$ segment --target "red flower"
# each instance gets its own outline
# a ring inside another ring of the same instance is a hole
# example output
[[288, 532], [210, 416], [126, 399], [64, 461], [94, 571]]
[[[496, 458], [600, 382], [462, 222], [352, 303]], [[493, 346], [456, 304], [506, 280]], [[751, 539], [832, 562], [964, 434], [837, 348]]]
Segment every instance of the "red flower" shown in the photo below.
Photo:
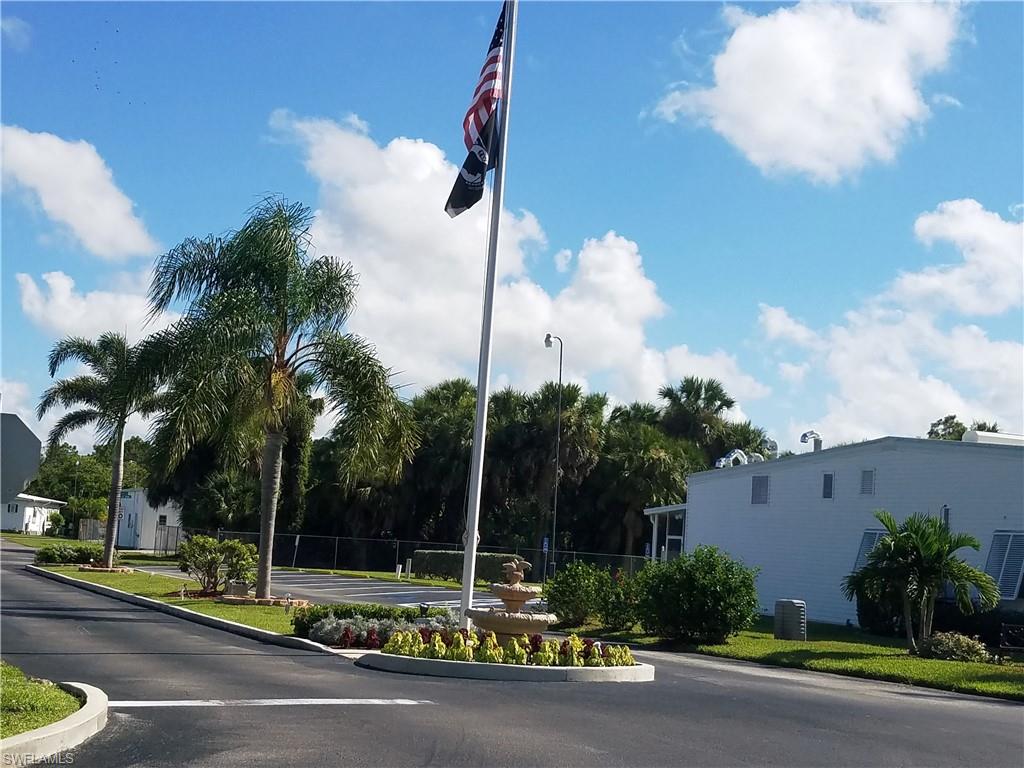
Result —
[[542, 635], [538, 634], [534, 634], [529, 637], [530, 647], [532, 653], [536, 653], [540, 651], [543, 641]]
[[370, 628], [367, 632], [365, 646], [368, 649], [376, 649], [380, 647], [380, 642], [376, 628]]
[[350, 648], [354, 643], [354, 635], [350, 627], [345, 627], [340, 638], [340, 646], [343, 648]]

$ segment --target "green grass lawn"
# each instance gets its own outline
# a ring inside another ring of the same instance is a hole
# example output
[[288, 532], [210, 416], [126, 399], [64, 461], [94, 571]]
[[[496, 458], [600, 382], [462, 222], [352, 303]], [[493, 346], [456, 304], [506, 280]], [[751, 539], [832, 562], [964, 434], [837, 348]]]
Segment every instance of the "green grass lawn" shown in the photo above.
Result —
[[5, 662], [0, 662], [0, 738], [5, 738], [50, 724], [66, 717], [81, 708], [79, 700], [51, 682], [27, 678], [20, 669]]
[[645, 645], [656, 645], [660, 648], [691, 651], [712, 656], [744, 660], [783, 667], [812, 670], [1024, 701], [1024, 664], [1016, 662], [1000, 665], [933, 660], [909, 655], [900, 639], [872, 636], [858, 629], [826, 624], [808, 623], [808, 641], [774, 640], [772, 618], [761, 618], [752, 629], [742, 632], [720, 645], [685, 646], [635, 632], [605, 632], [593, 627], [568, 628], [561, 631], [576, 631], [585, 636]]
[[34, 548], [38, 548], [53, 544], [61, 544], [78, 543], [76, 539], [18, 533], [13, 533], [3, 532], [2, 538], [11, 542]]

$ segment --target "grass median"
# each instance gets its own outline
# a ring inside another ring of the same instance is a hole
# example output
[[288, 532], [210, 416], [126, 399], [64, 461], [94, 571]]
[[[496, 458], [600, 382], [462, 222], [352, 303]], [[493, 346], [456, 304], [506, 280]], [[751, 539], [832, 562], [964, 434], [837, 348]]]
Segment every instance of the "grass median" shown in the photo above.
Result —
[[181, 598], [180, 591], [183, 584], [186, 590], [199, 590], [199, 584], [191, 580], [137, 571], [133, 573], [92, 573], [79, 571], [77, 566], [47, 566], [47, 570], [84, 581], [110, 587], [215, 617], [229, 620], [237, 623], [286, 635], [293, 635], [292, 616], [282, 607], [226, 604], [211, 599]]
[[667, 650], [680, 650], [783, 667], [816, 671], [1024, 701], [1024, 664], [1015, 659], [1000, 665], [927, 659], [909, 655], [901, 640], [870, 635], [856, 628], [816, 623], [808, 623], [808, 641], [776, 640], [773, 636], [772, 618], [761, 618], [754, 627], [730, 638], [725, 644], [705, 645], [683, 645], [634, 631], [607, 632], [595, 627], [572, 628], [562, 631], [577, 631], [587, 636]]
[[78, 699], [51, 682], [26, 677], [20, 669], [6, 662], [0, 662], [0, 738], [6, 738], [59, 721], [77, 711], [82, 706]]

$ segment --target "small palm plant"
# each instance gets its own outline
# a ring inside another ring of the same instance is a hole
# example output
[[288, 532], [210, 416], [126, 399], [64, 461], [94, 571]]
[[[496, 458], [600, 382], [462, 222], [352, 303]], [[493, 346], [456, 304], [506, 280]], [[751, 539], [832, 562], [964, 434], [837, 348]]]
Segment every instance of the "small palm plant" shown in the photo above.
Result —
[[54, 407], [74, 408], [60, 417], [49, 433], [48, 442], [51, 447], [58, 445], [72, 430], [93, 425], [100, 441], [112, 445], [112, 467], [104, 546], [104, 567], [111, 568], [113, 564], [116, 525], [120, 509], [124, 462], [124, 431], [128, 418], [134, 414], [149, 415], [159, 407], [156, 377], [146, 358], [143, 343], [130, 346], [123, 335], [108, 331], [94, 341], [78, 337], [68, 337], [58, 342], [49, 354], [49, 373], [52, 378], [66, 362], [76, 360], [85, 364], [92, 372], [55, 381], [43, 394], [36, 412], [40, 419]]
[[270, 597], [275, 518], [281, 486], [282, 453], [288, 425], [310, 402], [304, 391], [314, 387], [338, 419], [334, 433], [348, 449], [341, 479], [350, 481], [361, 473], [397, 475], [415, 447], [416, 437], [405, 407], [392, 387], [390, 371], [378, 360], [369, 342], [343, 329], [354, 307], [358, 279], [350, 265], [325, 255], [313, 257], [310, 230], [312, 215], [308, 207], [270, 198], [257, 206], [241, 229], [224, 238], [187, 239], [158, 259], [150, 291], [151, 312], [158, 314], [178, 300], [187, 304], [181, 321], [152, 337], [151, 345], [170, 381], [166, 407], [156, 421], [155, 433], [171, 467], [182, 460], [191, 447], [224, 434], [224, 424], [234, 425], [243, 433], [259, 433], [262, 442], [259, 564], [256, 589], [257, 597]]
[[[976, 591], [978, 607], [982, 610], [989, 610], [998, 604], [1000, 593], [991, 576], [965, 562], [956, 552], [964, 548], [981, 549], [978, 540], [969, 534], [952, 532], [941, 519], [915, 513], [899, 524], [887, 510], [877, 510], [874, 515], [887, 532], [868, 555], [866, 564], [843, 580], [843, 591], [849, 600], [859, 594], [877, 600], [895, 596], [901, 601], [908, 648], [916, 654], [918, 643], [930, 637], [936, 601], [947, 585], [951, 585], [959, 610], [971, 614], [976, 608], [971, 594]], [[915, 639], [914, 624], [915, 611], [918, 618], [918, 631]]]

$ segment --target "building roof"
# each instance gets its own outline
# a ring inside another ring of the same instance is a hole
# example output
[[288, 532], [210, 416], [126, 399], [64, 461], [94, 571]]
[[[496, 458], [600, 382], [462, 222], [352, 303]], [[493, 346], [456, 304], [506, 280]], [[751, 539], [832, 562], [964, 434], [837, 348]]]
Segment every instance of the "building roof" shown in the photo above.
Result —
[[810, 451], [761, 462], [755, 462], [719, 469], [712, 469], [690, 474], [687, 479], [688, 483], [695, 480], [699, 482], [712, 478], [733, 477], [762, 472], [779, 467], [788, 467], [800, 462], [816, 460], [827, 455], [831, 457], [839, 454], [888, 450], [958, 451], [965, 455], [979, 455], [983, 453], [1010, 456], [1018, 455], [1024, 461], [1024, 444], [1016, 443], [976, 442], [888, 436], [862, 442], [842, 445], [817, 451]]
[[65, 506], [67, 502], [58, 500], [21, 493], [18, 493], [14, 500], [26, 504], [36, 504], [40, 506]]

